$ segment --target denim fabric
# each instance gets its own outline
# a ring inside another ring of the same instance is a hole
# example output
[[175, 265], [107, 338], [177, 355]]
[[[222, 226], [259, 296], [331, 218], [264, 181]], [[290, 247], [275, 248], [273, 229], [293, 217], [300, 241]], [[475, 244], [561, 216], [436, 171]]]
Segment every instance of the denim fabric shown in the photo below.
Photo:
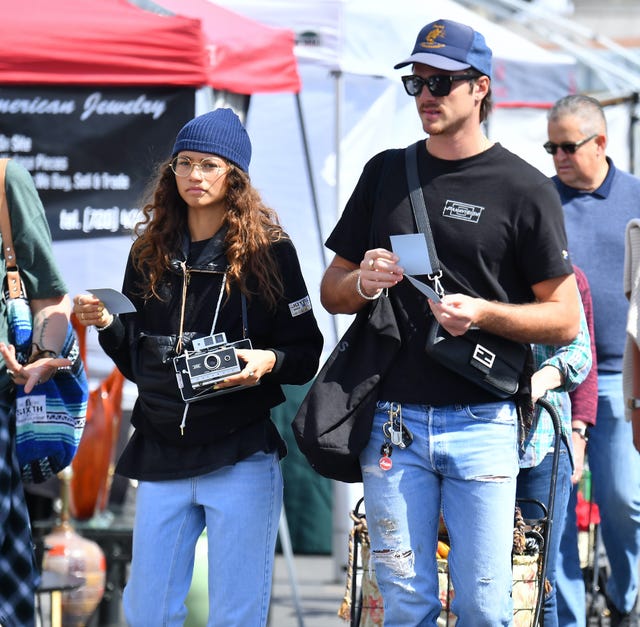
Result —
[[585, 583], [580, 565], [580, 559], [578, 551], [578, 534], [576, 512], [578, 485], [576, 484], [571, 491], [560, 542], [560, 548], [556, 568], [556, 597], [558, 618], [559, 624], [563, 627], [586, 627], [586, 602]]
[[129, 627], [182, 627], [187, 614], [185, 602], [192, 578], [196, 542], [206, 526], [208, 543], [209, 627], [226, 627], [233, 625], [252, 627], [264, 626], [267, 622], [275, 547], [282, 502], [282, 478], [277, 455], [260, 452], [232, 466], [227, 466], [203, 476], [170, 481], [140, 482], [138, 487], [133, 539], [133, 557], [129, 579], [124, 592], [124, 609]]
[[518, 469], [516, 411], [512, 402], [500, 402], [469, 406], [434, 407], [419, 405], [402, 405], [403, 422], [413, 434], [413, 443], [405, 449], [393, 446], [391, 470], [383, 471], [379, 465], [384, 438], [382, 426], [388, 419], [389, 403], [379, 401], [369, 444], [361, 455], [366, 512], [376, 575], [384, 601], [385, 627], [434, 626], [441, 609], [438, 594], [436, 551], [439, 515], [442, 509], [450, 540], [449, 568], [455, 592], [452, 610], [458, 617], [458, 627], [493, 627], [512, 624], [512, 603], [510, 593], [512, 581], [511, 560], [516, 481]]
[[[565, 441], [561, 439], [558, 463], [558, 468], [555, 484], [555, 496], [553, 512], [548, 512], [547, 517], [551, 522], [551, 534], [548, 555], [546, 562], [546, 576], [552, 587], [551, 592], [546, 597], [544, 603], [544, 627], [557, 627], [561, 624], [558, 620], [556, 601], [556, 563], [571, 487], [572, 468], [569, 453]], [[554, 451], [550, 450], [538, 465], [532, 468], [521, 468], [517, 481], [516, 498], [535, 499], [548, 508], [552, 476]], [[540, 518], [545, 514], [538, 504], [522, 501], [520, 506], [524, 519], [535, 519]]]
[[592, 476], [593, 496], [600, 509], [602, 537], [611, 569], [606, 588], [607, 596], [621, 612], [628, 612], [633, 609], [638, 592], [638, 562], [640, 555], [640, 456], [633, 446], [631, 424], [625, 420], [622, 387], [622, 374], [599, 374], [598, 389], [598, 409], [596, 425], [590, 429], [590, 440], [588, 446], [588, 458]]

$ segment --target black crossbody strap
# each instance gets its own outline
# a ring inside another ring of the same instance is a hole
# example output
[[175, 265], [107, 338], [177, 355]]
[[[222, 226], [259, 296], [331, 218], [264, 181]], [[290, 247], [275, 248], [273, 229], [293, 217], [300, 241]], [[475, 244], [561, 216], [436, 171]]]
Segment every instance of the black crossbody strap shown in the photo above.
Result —
[[432, 271], [431, 280], [439, 279], [442, 273], [426, 209], [425, 199], [419, 179], [418, 167], [417, 144], [412, 144], [405, 149], [405, 156], [406, 172], [410, 196], [410, 200], [416, 224], [420, 232], [424, 234], [427, 245]]

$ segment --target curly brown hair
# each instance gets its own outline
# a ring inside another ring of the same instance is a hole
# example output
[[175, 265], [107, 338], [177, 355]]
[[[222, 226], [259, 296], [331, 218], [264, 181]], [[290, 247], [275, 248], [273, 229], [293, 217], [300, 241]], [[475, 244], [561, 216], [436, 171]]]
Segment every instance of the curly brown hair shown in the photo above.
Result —
[[[270, 244], [286, 237], [275, 211], [266, 206], [246, 173], [232, 163], [228, 163], [225, 200], [226, 206], [225, 222], [229, 227], [224, 241], [228, 267], [227, 295], [230, 290], [231, 284], [235, 282], [248, 299], [259, 292], [265, 299], [269, 306], [274, 308], [283, 291], [282, 279]], [[171, 269], [171, 262], [181, 247], [183, 235], [187, 228], [187, 205], [179, 194], [169, 160], [160, 166], [158, 174], [149, 189], [142, 211], [143, 217], [134, 227], [134, 232], [137, 237], [132, 247], [132, 262], [137, 271], [147, 277], [149, 283], [142, 288], [144, 298], [159, 297], [158, 287], [163, 274]], [[250, 290], [247, 279], [250, 275], [256, 278], [258, 290]]]

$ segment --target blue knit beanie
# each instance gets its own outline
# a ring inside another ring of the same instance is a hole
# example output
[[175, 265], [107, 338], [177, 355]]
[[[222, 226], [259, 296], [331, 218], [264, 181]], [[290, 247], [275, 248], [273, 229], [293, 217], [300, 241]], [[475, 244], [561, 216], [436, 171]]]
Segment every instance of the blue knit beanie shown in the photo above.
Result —
[[183, 150], [190, 150], [215, 154], [232, 162], [244, 171], [248, 172], [252, 149], [248, 134], [237, 115], [230, 108], [221, 108], [196, 117], [185, 124], [178, 134], [172, 152], [172, 157]]

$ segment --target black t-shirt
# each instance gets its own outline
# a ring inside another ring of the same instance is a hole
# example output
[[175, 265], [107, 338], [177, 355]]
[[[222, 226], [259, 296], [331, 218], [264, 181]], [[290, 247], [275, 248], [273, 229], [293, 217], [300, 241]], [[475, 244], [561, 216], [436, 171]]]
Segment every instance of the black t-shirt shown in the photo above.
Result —
[[[532, 285], [545, 280], [572, 273], [559, 197], [550, 179], [498, 144], [478, 155], [466, 159], [451, 161], [438, 159], [427, 153], [424, 140], [418, 143], [419, 171], [432, 232], [443, 273], [442, 283], [447, 293], [465, 293], [503, 302], [524, 303], [533, 301]], [[417, 232], [408, 196], [403, 150], [391, 150], [377, 155], [367, 163], [358, 183], [326, 245], [338, 255], [358, 265], [370, 245], [391, 249], [389, 235]], [[405, 280], [389, 291], [402, 333], [402, 349], [381, 384], [380, 399], [439, 406], [455, 403], [485, 402], [496, 398], [431, 360], [424, 351], [429, 310], [426, 298]]]

